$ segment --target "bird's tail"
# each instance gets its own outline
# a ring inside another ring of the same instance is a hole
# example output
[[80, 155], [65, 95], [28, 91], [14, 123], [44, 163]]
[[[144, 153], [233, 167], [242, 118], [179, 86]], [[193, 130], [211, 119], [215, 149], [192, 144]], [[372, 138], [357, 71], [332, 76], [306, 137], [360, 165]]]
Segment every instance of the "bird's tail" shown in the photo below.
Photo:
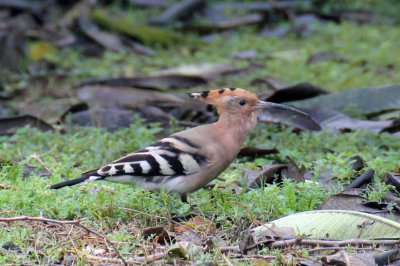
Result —
[[82, 175], [81, 177], [69, 180], [64, 181], [53, 185], [48, 188], [53, 189], [59, 189], [66, 186], [72, 186], [86, 181], [89, 180], [90, 177], [98, 177], [97, 179], [95, 178], [94, 180], [101, 179], [101, 177], [97, 174], [97, 170], [92, 170], [94, 171], [90, 171], [83, 174]]

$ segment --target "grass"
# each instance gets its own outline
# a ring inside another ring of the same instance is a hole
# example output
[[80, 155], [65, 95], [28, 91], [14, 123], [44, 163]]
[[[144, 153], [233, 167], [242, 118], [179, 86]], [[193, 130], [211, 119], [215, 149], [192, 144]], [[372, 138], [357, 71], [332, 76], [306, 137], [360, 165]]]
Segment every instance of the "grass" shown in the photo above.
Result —
[[[122, 255], [127, 256], [147, 251], [134, 246], [151, 242], [140, 237], [142, 228], [151, 226], [168, 225], [165, 219], [174, 215], [187, 215], [190, 211], [188, 205], [165, 193], [151, 193], [140, 188], [104, 182], [100, 182], [53, 191], [46, 189], [49, 185], [60, 181], [62, 177], [73, 178], [85, 171], [93, 169], [128, 152], [144, 147], [157, 139], [157, 134], [162, 130], [157, 124], [145, 125], [138, 119], [131, 127], [110, 133], [101, 129], [78, 127], [72, 127], [65, 133], [45, 133], [25, 128], [12, 137], [0, 137], [0, 159], [14, 163], [0, 168], [0, 184], [6, 185], [6, 189], [0, 190], [0, 216], [32, 215], [58, 219], [86, 218], [85, 224], [104, 234], [112, 240], [124, 242], [118, 246]], [[137, 72], [150, 73], [161, 68], [201, 62], [221, 62], [234, 61], [239, 65], [247, 65], [248, 61], [231, 60], [231, 54], [243, 50], [256, 50], [259, 56], [254, 62], [266, 64], [266, 68], [252, 70], [243, 75], [230, 75], [212, 85], [227, 87], [241, 87], [256, 91], [261, 89], [250, 85], [251, 80], [257, 77], [275, 76], [289, 83], [312, 82], [334, 91], [400, 82], [399, 63], [393, 55], [400, 53], [398, 42], [400, 34], [396, 26], [387, 24], [359, 25], [348, 23], [315, 26], [314, 33], [305, 39], [290, 35], [284, 38], [266, 38], [258, 35], [252, 27], [235, 32], [217, 36], [209, 43], [203, 44], [197, 36], [188, 35], [186, 45], [161, 49], [151, 58], [116, 52], [107, 52], [100, 58], [82, 58], [80, 51], [68, 49], [62, 50], [51, 60], [61, 68], [68, 70], [78, 69], [68, 82], [73, 82], [82, 78], [101, 76], [128, 75]], [[286, 155], [312, 171], [315, 179], [328, 170], [342, 183], [348, 183], [355, 175], [348, 163], [350, 156], [361, 155], [369, 168], [375, 169], [377, 178], [366, 195], [372, 199], [378, 200], [388, 189], [381, 180], [385, 173], [400, 170], [398, 155], [400, 144], [397, 138], [385, 133], [377, 134], [360, 131], [343, 134], [333, 134], [328, 132], [295, 134], [290, 129], [277, 126], [260, 125], [248, 139], [247, 144], [277, 147], [281, 153], [249, 160], [245, 158], [237, 159], [222, 175], [229, 185], [241, 178], [243, 169], [255, 169], [263, 164], [285, 161]], [[234, 194], [230, 189], [218, 188], [197, 191], [190, 196], [190, 200], [197, 203], [197, 214], [208, 218], [218, 227], [217, 236], [222, 238], [227, 245], [237, 244], [238, 239], [232, 236], [248, 227], [256, 220], [264, 222], [292, 213], [314, 209], [335, 190], [328, 191], [314, 183], [294, 183], [286, 179], [281, 186], [271, 185], [245, 193]], [[49, 226], [32, 223], [14, 223], [7, 226], [0, 226], [0, 263], [31, 263], [44, 264], [57, 261], [66, 249], [74, 249], [68, 237], [61, 242], [56, 236], [58, 231]], [[325, 51], [332, 51], [348, 59], [345, 63], [327, 61], [313, 65], [305, 64], [311, 54]], [[193, 261], [221, 261], [221, 254], [212, 252], [199, 252], [189, 258]], [[39, 158], [53, 174], [46, 177], [40, 176], [38, 171], [43, 169], [43, 165], [35, 158]], [[28, 174], [23, 174], [24, 167], [28, 164], [38, 169]], [[13, 243], [23, 251], [4, 249], [6, 243]], [[77, 249], [83, 248], [86, 242], [82, 240], [76, 240]], [[87, 262], [82, 258], [77, 263], [82, 266]]]
[[[393, 26], [385, 24], [379, 25], [357, 25], [349, 22], [338, 25], [331, 23], [314, 26], [314, 32], [311, 36], [304, 38], [298, 38], [291, 35], [284, 38], [268, 38], [260, 36], [254, 29], [249, 28], [227, 35], [218, 35], [209, 43], [204, 44], [196, 35], [187, 35], [187, 46], [178, 46], [160, 50], [150, 59], [131, 54], [110, 52], [106, 52], [101, 60], [94, 58], [82, 61], [79, 52], [70, 50], [62, 51], [63, 57], [53, 59], [67, 69], [79, 69], [78, 77], [131, 75], [136, 72], [150, 73], [161, 68], [172, 67], [184, 64], [193, 64], [201, 62], [234, 62], [240, 66], [246, 66], [248, 62], [230, 58], [233, 53], [245, 50], [255, 50], [259, 56], [254, 62], [265, 64], [266, 68], [258, 69], [253, 69], [244, 75], [230, 76], [224, 80], [217, 82], [216, 86], [238, 86], [254, 90], [259, 89], [249, 84], [256, 77], [274, 76], [291, 84], [302, 82], [309, 82], [321, 85], [329, 90], [336, 91], [352, 88], [368, 87], [400, 82], [396, 67], [398, 63], [392, 55], [400, 53], [400, 49], [395, 43], [400, 37], [400, 32]], [[307, 61], [313, 53], [331, 51], [347, 59], [346, 63], [327, 61], [307, 66]], [[390, 70], [390, 66], [394, 66], [394, 70]]]

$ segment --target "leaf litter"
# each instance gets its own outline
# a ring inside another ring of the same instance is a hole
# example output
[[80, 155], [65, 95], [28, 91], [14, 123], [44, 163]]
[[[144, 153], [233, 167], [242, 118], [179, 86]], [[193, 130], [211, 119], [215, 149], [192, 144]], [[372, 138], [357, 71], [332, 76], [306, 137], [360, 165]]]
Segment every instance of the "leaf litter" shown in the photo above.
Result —
[[[309, 1], [303, 3], [287, 2], [265, 3], [260, 2], [211, 4], [205, 1], [187, 0], [171, 4], [160, 1], [130, 1], [138, 6], [163, 10], [158, 18], [159, 26], [141, 25], [123, 16], [109, 16], [109, 11], [99, 4], [91, 6], [85, 1], [79, 1], [74, 5], [51, 5], [43, 12], [44, 6], [21, 1], [0, 1], [1, 7], [13, 11], [4, 15], [10, 22], [0, 26], [0, 46], [4, 48], [2, 60], [10, 71], [20, 70], [18, 61], [27, 56], [38, 61], [38, 73], [45, 78], [53, 66], [50, 62], [46, 62], [50, 49], [40, 45], [35, 48], [35, 56], [26, 53], [25, 44], [32, 39], [43, 41], [56, 48], [53, 52], [59, 54], [60, 48], [73, 45], [83, 46], [89, 54], [103, 53], [108, 50], [121, 51], [132, 51], [145, 57], [153, 55], [158, 45], [178, 45], [183, 39], [176, 32], [180, 29], [207, 32], [231, 31], [249, 24], [257, 24], [257, 33], [281, 36], [290, 32], [303, 39], [315, 33], [313, 24], [329, 21], [340, 23], [346, 20], [369, 23], [377, 18], [374, 14], [360, 10], [321, 10]], [[181, 93], [183, 89], [203, 88], [207, 85], [221, 84], [224, 76], [248, 73], [252, 66], [239, 67], [233, 62], [224, 63], [208, 62], [180, 66], [170, 69], [161, 69], [148, 75], [140, 74], [128, 77], [102, 77], [89, 80], [78, 80], [79, 85], [72, 89], [81, 100], [70, 104], [68, 99], [55, 100], [55, 106], [42, 106], [54, 110], [48, 113], [33, 105], [16, 111], [36, 116], [7, 117], [0, 120], [2, 134], [12, 135], [22, 126], [36, 127], [41, 130], [53, 130], [56, 125], [72, 122], [80, 125], [105, 126], [112, 130], [131, 125], [136, 114], [144, 118], [146, 122], [163, 122], [177, 119], [191, 125], [215, 121], [215, 113], [184, 98]], [[289, 86], [278, 78], [263, 77], [252, 81], [253, 86], [273, 89], [259, 94], [263, 98], [273, 102], [282, 102], [302, 108], [308, 115], [300, 119], [286, 116], [279, 117], [279, 111], [261, 115], [261, 122], [279, 121], [306, 130], [330, 130], [338, 133], [367, 128], [377, 133], [386, 132], [398, 134], [399, 126], [395, 113], [390, 116], [383, 116], [386, 112], [399, 110], [398, 102], [397, 85], [336, 93], [330, 93], [316, 85], [305, 83]], [[174, 259], [185, 260], [190, 259], [192, 249], [201, 254], [211, 251], [226, 242], [214, 238], [220, 228], [214, 224], [214, 219], [196, 216], [173, 229], [163, 227], [147, 228], [147, 235], [159, 237], [153, 246], [149, 261], [163, 259], [170, 262]], [[392, 218], [398, 216], [398, 207], [394, 203], [400, 202], [398, 195], [393, 190], [379, 202], [369, 200], [364, 196], [376, 173], [364, 166], [360, 157], [352, 159], [354, 172], [353, 180], [343, 192], [333, 195], [322, 204], [320, 208], [352, 209]], [[361, 239], [341, 245], [336, 242], [307, 242], [307, 230], [301, 237], [283, 232], [296, 230], [297, 226], [283, 228], [278, 226], [248, 241], [242, 251], [252, 251], [260, 247], [286, 248], [291, 245], [306, 246], [312, 254], [318, 256], [317, 246], [322, 245], [335, 251], [338, 246], [352, 245], [357, 249], [361, 245], [370, 245]], [[296, 182], [318, 182], [310, 179], [313, 170], [300, 168], [289, 158], [286, 163], [265, 164], [259, 170], [244, 170], [244, 178], [251, 189], [258, 189], [265, 184], [280, 183], [282, 179], [289, 178]], [[351, 254], [341, 250], [337, 256], [329, 255], [323, 256], [325, 263], [338, 264], [353, 261], [367, 265], [394, 260], [397, 250], [374, 254], [371, 248], [368, 255]], [[346, 64], [348, 59], [329, 51], [313, 53], [308, 59], [308, 64], [318, 64], [329, 61]], [[274, 158], [280, 154], [278, 149], [266, 147], [246, 147], [240, 155], [247, 156], [246, 160], [263, 156]], [[107, 245], [95, 246], [89, 245], [81, 250], [90, 253], [88, 260], [100, 259], [103, 263], [112, 262], [101, 256], [117, 256], [109, 252]], [[222, 13], [238, 4], [243, 7], [244, 13], [233, 16], [220, 16], [205, 25], [197, 22], [192, 14], [205, 17]], [[234, 59], [257, 59], [258, 55], [255, 49], [231, 53]], [[399, 191], [398, 172], [386, 173], [385, 181]], [[332, 212], [328, 218], [317, 218], [331, 221], [333, 216], [337, 216], [343, 226], [347, 220], [342, 218], [353, 214]], [[219, 251], [229, 250], [232, 256], [244, 257], [237, 246], [224, 246]], [[292, 58], [300, 55], [298, 50], [271, 55], [276, 58]], [[63, 16], [55, 20], [50, 19], [52, 10], [68, 7]], [[276, 27], [274, 23], [291, 20], [289, 24], [273, 33], [269, 29]], [[167, 245], [170, 258], [166, 259], [163, 249], [156, 245], [170, 241]], [[29, 97], [7, 93], [6, 101]], [[38, 171], [27, 166], [25, 176]], [[35, 27], [16, 28], [17, 22]], [[360, 230], [370, 227], [368, 222], [359, 224]], [[2, 247], [11, 250], [16, 245], [11, 242]], [[77, 255], [65, 254], [64, 263]], [[377, 223], [382, 221], [374, 216], [367, 217]], [[381, 242], [383, 247], [398, 242]], [[359, 119], [359, 115], [380, 120]], [[316, 10], [303, 12], [308, 5]], [[312, 103], [318, 103], [325, 108], [313, 107]], [[350, 194], [349, 188], [357, 188], [356, 193]], [[284, 257], [296, 256], [296, 250]], [[146, 261], [142, 256], [134, 258], [138, 261]], [[48, 172], [37, 173], [48, 177]], [[293, 220], [294, 215], [286, 218]], [[324, 213], [315, 213], [316, 217]], [[154, 50], [143, 45], [150, 45]], [[168, 22], [168, 28], [163, 27]], [[333, 176], [327, 182], [332, 182]]]

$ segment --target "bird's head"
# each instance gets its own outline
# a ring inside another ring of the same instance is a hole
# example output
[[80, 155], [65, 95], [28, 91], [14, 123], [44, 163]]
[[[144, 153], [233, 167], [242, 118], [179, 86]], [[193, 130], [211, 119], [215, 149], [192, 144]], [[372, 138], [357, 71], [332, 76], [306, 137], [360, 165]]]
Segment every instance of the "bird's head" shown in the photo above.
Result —
[[224, 89], [217, 89], [208, 91], [204, 91], [200, 93], [192, 93], [189, 95], [193, 98], [198, 99], [208, 104], [216, 106], [219, 114], [226, 112], [233, 113], [251, 113], [256, 110], [256, 106], [260, 102], [257, 95], [248, 91], [238, 88], [226, 88]]
[[268, 107], [275, 104], [259, 100], [258, 96], [255, 94], [240, 88], [227, 88], [223, 89], [217, 89], [208, 91], [204, 91], [200, 93], [192, 93], [189, 95], [193, 98], [198, 99], [208, 104], [216, 106], [219, 114], [227, 112], [234, 114], [242, 113], [243, 114], [250, 114], [259, 109]]
[[307, 123], [315, 124], [313, 126], [316, 130], [320, 130], [320, 127], [313, 122], [309, 115], [299, 110], [289, 106], [260, 100], [257, 95], [243, 89], [237, 88], [225, 88], [225, 89], [205, 91], [198, 93], [192, 93], [189, 95], [193, 98], [198, 99], [208, 104], [216, 106], [219, 114], [222, 115], [232, 115], [238, 118], [246, 118], [250, 114], [253, 118], [256, 110], [263, 109], [267, 112], [283, 121], [287, 120], [294, 121], [308, 121]]

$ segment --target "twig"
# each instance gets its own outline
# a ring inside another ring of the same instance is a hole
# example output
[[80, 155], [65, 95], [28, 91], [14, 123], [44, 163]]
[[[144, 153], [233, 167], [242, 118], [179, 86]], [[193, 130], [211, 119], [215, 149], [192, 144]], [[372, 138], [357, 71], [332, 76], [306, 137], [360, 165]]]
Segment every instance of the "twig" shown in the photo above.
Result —
[[266, 255], [255, 254], [251, 255], [246, 255], [253, 258], [257, 258], [267, 260], [273, 260], [277, 258], [276, 256], [272, 255]]
[[53, 223], [62, 225], [71, 224], [78, 225], [81, 221], [80, 219], [74, 220], [56, 220], [40, 217], [22, 216], [18, 216], [20, 217], [9, 217], [3, 218], [5, 217], [0, 217], [0, 222], [7, 222], [7, 223], [19, 221], [35, 221]]
[[[141, 247], [142, 249], [144, 245], [130, 242], [126, 241], [115, 241], [109, 240], [114, 244], [120, 245], [125, 244], [132, 244], [136, 247]], [[92, 240], [98, 240], [102, 238], [98, 237], [84, 237], [85, 239]]]
[[[145, 263], [153, 262], [159, 260], [163, 258], [168, 254], [163, 252], [162, 252], [151, 255], [147, 255], [144, 257], [136, 257], [127, 259], [124, 261], [128, 264], [132, 264]], [[120, 260], [115, 258], [110, 258], [98, 256], [89, 255], [84, 252], [76, 252], [72, 250], [68, 250], [65, 252], [76, 254], [83, 256], [89, 260], [93, 261], [109, 263], [120, 263]]]
[[232, 252], [240, 253], [240, 249], [239, 246], [235, 245], [237, 246], [223, 246], [219, 247], [219, 251], [223, 253]]
[[[305, 259], [307, 259], [317, 264], [320, 262], [312, 258], [306, 257], [305, 257], [295, 249], [291, 248], [303, 239], [301, 238], [296, 238], [298, 239], [293, 239], [295, 240], [294, 245], [292, 245], [285, 240], [279, 241], [283, 243], [283, 245], [282, 246], [287, 248], [288, 252], [292, 252], [298, 257]], [[268, 229], [274, 233], [275, 235], [279, 236], [279, 234], [271, 227], [267, 227], [267, 229]], [[273, 244], [276, 242], [272, 243]], [[283, 240], [283, 237], [282, 238]]]
[[[339, 251], [342, 250], [346, 250], [350, 248], [348, 247], [321, 247], [319, 248], [309, 249], [308, 252], [317, 252], [331, 250]], [[351, 250], [358, 251], [377, 251], [384, 252], [382, 251], [384, 250], [373, 247], [360, 248], [352, 247], [351, 246]]]
[[124, 265], [128, 265], [127, 264], [124, 258], [123, 258], [114, 244], [104, 236], [101, 234], [81, 224], [81, 220], [79, 219], [70, 221], [62, 220], [56, 220], [40, 217], [20, 216], [21, 217], [16, 217], [0, 218], [0, 222], [7, 222], [7, 223], [19, 221], [37, 221], [42, 222], [53, 223], [61, 225], [66, 225], [68, 224], [75, 225], [85, 230], [90, 233], [95, 235], [103, 239], [106, 243], [106, 244], [110, 244], [113, 248], [117, 255]]
[[292, 246], [297, 245], [308, 245], [312, 246], [333, 247], [337, 247], [349, 245], [393, 245], [400, 244], [400, 240], [374, 240], [358, 239], [336, 240], [317, 240], [297, 239], [292, 239], [288, 240], [276, 241], [270, 244], [270, 247], [275, 248], [287, 247], [288, 245]]
[[53, 175], [53, 172], [46, 166], [44, 162], [38, 155], [34, 154], [30, 157], [32, 158], [39, 162], [46, 170], [46, 171], [52, 175]]
[[223, 254], [222, 253], [222, 257], [228, 266], [233, 266], [232, 262]]

